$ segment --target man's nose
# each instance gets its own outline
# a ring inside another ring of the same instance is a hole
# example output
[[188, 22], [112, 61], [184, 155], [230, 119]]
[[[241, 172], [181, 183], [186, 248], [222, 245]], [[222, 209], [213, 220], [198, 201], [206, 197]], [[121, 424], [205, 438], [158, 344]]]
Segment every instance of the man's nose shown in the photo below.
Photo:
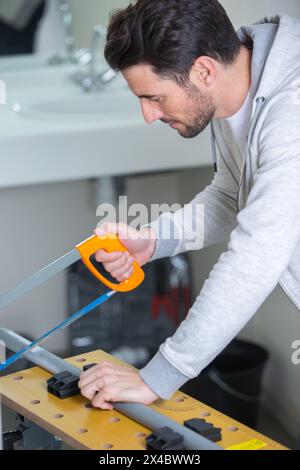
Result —
[[144, 119], [147, 124], [151, 124], [160, 119], [164, 116], [162, 112], [159, 108], [157, 103], [146, 102], [142, 102], [141, 105], [143, 115]]

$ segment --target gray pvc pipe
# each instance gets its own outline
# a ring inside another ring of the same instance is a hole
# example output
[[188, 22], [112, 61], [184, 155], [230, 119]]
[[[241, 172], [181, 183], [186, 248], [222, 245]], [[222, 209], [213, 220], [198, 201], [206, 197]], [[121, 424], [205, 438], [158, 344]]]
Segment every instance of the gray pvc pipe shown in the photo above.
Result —
[[113, 403], [115, 408], [122, 413], [153, 431], [156, 429], [167, 426], [176, 432], [182, 435], [184, 439], [184, 447], [189, 450], [224, 450], [223, 448], [193, 431], [162, 414], [155, 411], [153, 409], [142, 404], [134, 403], [136, 404], [122, 403]]
[[[82, 371], [78, 367], [73, 366], [57, 356], [42, 348], [38, 346], [29, 351], [22, 356], [35, 364], [50, 372], [54, 374], [54, 375], [65, 370], [66, 370], [78, 377]], [[4, 328], [0, 328], [0, 338], [5, 344], [6, 348], [10, 349], [11, 351], [16, 352], [29, 345], [31, 342], [12, 331], [8, 330]]]
[[[159, 428], [167, 426], [184, 437], [184, 448], [191, 450], [223, 450], [221, 447], [191, 430], [183, 426], [164, 415], [157, 412], [145, 405], [136, 403], [113, 403], [114, 408], [118, 411], [142, 425], [153, 431]], [[42, 348], [38, 346], [23, 355], [24, 357], [42, 368], [54, 374], [67, 370], [74, 375], [79, 377], [82, 372], [82, 370], [70, 364], [64, 360]], [[2, 328], [0, 331], [0, 339], [5, 343], [6, 347], [12, 351], [17, 352], [31, 342], [12, 331]]]

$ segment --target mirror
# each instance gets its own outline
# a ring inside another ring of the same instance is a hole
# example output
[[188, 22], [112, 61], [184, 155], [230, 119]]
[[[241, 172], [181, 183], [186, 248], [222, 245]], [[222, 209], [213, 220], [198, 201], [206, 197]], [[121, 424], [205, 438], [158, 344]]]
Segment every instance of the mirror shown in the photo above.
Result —
[[45, 12], [46, 3], [45, 0], [0, 0], [0, 55], [5, 56], [17, 54], [29, 54], [34, 52], [35, 37], [38, 29], [39, 23]]
[[128, 0], [90, 0], [86, 1], [78, 0], [0, 0], [0, 56], [6, 56], [37, 53], [42, 55], [54, 53], [58, 55], [70, 56], [80, 49], [90, 47], [93, 30], [96, 24], [107, 25], [110, 11], [119, 8], [125, 7], [129, 2]]

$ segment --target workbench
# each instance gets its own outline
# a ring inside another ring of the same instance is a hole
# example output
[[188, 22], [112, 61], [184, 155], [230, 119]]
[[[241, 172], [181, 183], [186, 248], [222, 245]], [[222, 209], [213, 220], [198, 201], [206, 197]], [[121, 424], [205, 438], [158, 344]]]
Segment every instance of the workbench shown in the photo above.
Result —
[[[146, 450], [145, 437], [151, 434], [150, 430], [115, 410], [108, 411], [93, 408], [87, 399], [79, 395], [62, 400], [48, 393], [46, 382], [52, 375], [39, 367], [29, 369], [0, 378], [0, 391], [3, 404], [36, 425], [55, 436], [57, 440], [61, 440], [75, 449], [92, 450]], [[226, 450], [287, 450], [285, 447], [179, 391], [169, 400], [159, 400], [150, 405], [155, 411], [165, 415], [181, 424], [186, 420], [194, 418], [204, 419], [222, 430], [222, 439], [218, 444]], [[98, 350], [67, 359], [68, 362], [80, 368], [87, 364], [110, 360], [118, 364], [125, 363], [102, 351]]]

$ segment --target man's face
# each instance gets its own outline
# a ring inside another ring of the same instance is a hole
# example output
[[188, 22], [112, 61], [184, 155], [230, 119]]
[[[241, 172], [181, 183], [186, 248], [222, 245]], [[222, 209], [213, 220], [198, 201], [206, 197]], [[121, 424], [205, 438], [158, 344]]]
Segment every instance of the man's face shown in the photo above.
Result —
[[177, 130], [182, 137], [187, 138], [191, 138], [195, 137], [202, 132], [213, 119], [216, 109], [213, 100], [210, 96], [203, 94], [195, 85], [191, 84], [186, 88], [179, 85], [172, 80], [163, 78], [154, 73], [151, 66], [145, 64], [130, 67], [123, 71], [123, 75], [132, 91], [140, 100], [142, 111], [145, 120], [149, 125], [159, 120]]

